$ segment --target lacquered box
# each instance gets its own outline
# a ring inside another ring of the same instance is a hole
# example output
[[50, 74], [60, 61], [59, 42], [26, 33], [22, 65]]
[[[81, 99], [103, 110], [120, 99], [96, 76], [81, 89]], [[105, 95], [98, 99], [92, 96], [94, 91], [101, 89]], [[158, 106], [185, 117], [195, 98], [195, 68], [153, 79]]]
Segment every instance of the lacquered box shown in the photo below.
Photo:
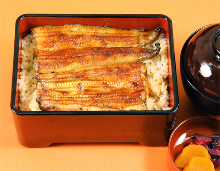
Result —
[[[178, 95], [173, 39], [172, 23], [171, 19], [164, 15], [81, 15], [59, 14], [26, 14], [19, 17], [16, 22], [13, 72], [11, 102], [11, 108], [18, 137], [19, 142], [24, 146], [29, 147], [41, 147], [48, 146], [53, 143], [129, 143], [138, 143], [149, 146], [166, 146], [174, 126], [179, 104]], [[18, 106], [19, 100], [19, 95], [18, 82], [20, 69], [21, 41], [34, 27], [48, 25], [65, 25], [68, 24], [78, 24], [94, 26], [105, 26], [123, 29], [139, 29], [143, 28], [147, 30], [153, 29], [157, 27], [163, 28], [167, 40], [168, 50], [169, 76], [169, 85], [168, 89], [170, 97], [170, 109], [168, 110], [131, 111], [64, 111], [60, 112], [56, 111], [51, 112], [47, 111], [20, 111]]]

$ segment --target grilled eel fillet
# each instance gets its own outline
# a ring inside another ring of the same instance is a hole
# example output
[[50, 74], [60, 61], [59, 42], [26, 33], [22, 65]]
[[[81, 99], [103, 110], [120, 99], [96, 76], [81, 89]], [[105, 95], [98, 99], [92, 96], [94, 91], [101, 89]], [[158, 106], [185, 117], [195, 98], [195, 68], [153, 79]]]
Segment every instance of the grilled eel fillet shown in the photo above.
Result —
[[58, 72], [81, 69], [96, 66], [110, 64], [110, 65], [115, 64], [133, 62], [139, 61], [156, 56], [159, 52], [161, 46], [158, 46], [154, 49], [149, 49], [145, 47], [152, 42], [158, 37], [160, 33], [160, 29], [158, 28], [147, 32], [145, 31], [135, 29], [131, 30], [126, 30], [110, 28], [106, 27], [84, 26], [76, 24], [77, 25], [53, 26], [49, 26], [39, 27], [32, 29], [33, 34], [36, 42], [36, 50], [39, 70], [38, 71], [39, 73]]
[[37, 49], [53, 51], [56, 50], [73, 48], [92, 47], [134, 47], [143, 46], [150, 43], [155, 40], [158, 36], [160, 32], [159, 28], [149, 31], [148, 32], [136, 29], [128, 30], [118, 29], [106, 27], [94, 26], [85, 26], [77, 24], [73, 25], [55, 26], [50, 26], [38, 27], [31, 29], [34, 34], [37, 44]]
[[82, 111], [90, 110], [94, 111], [99, 110], [146, 110], [145, 100], [150, 90], [145, 74], [146, 66], [139, 62], [145, 59], [154, 57], [160, 52], [160, 47], [157, 43], [155, 49], [147, 49], [146, 46], [152, 43], [160, 35], [160, 28], [147, 32], [140, 30], [125, 30], [102, 27], [75, 25], [67, 25], [65, 26], [50, 26], [40, 27], [32, 29], [36, 44], [36, 51], [38, 64], [37, 87], [37, 100], [42, 110], [57, 111]]
[[37, 82], [37, 98], [39, 103], [42, 110], [53, 111], [83, 111], [90, 110], [94, 111], [99, 110], [99, 111], [112, 110], [146, 110], [145, 99], [150, 90], [149, 88], [148, 81], [145, 75], [146, 67], [143, 63], [135, 62], [136, 63], [131, 63], [111, 65], [102, 66], [75, 71], [70, 71], [55, 73], [43, 74], [39, 74], [36, 76]]

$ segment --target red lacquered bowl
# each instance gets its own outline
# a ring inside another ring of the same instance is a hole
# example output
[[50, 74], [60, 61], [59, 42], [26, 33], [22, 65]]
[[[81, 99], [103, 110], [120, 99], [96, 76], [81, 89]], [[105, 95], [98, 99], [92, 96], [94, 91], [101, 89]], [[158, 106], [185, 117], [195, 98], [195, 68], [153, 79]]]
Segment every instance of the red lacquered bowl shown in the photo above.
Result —
[[180, 67], [182, 82], [186, 93], [191, 102], [203, 112], [212, 115], [216, 116], [220, 116], [220, 55], [220, 22], [215, 24], [211, 24], [203, 27], [192, 34], [185, 42], [181, 52], [180, 61]]
[[182, 152], [183, 148], [189, 144], [192, 139], [190, 137], [194, 135], [194, 133], [198, 133], [207, 136], [211, 136], [214, 134], [220, 134], [220, 117], [202, 116], [198, 116], [200, 117], [196, 117], [188, 119], [179, 124], [172, 133], [170, 137], [168, 147], [169, 153], [167, 161], [168, 167], [170, 171], [181, 171], [181, 169], [176, 167], [174, 162], [178, 155]]

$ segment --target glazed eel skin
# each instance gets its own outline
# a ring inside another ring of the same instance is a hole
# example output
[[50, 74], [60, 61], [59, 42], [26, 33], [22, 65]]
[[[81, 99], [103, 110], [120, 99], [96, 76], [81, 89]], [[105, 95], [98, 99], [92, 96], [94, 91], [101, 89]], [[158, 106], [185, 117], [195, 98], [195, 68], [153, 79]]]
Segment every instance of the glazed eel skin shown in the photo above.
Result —
[[36, 89], [37, 95], [37, 100], [41, 109], [47, 111], [95, 111], [118, 110], [146, 110], [146, 105], [145, 101], [150, 90], [146, 74], [147, 67], [141, 61], [145, 59], [154, 57], [160, 52], [160, 45], [156, 43], [155, 48], [150, 49], [146, 47], [159, 37], [160, 31], [158, 28], [150, 31], [136, 30], [138, 29], [126, 30], [104, 27], [77, 25], [53, 26], [36, 27], [32, 30], [36, 44], [36, 51], [38, 64], [37, 85]]
[[37, 91], [39, 103], [43, 111], [44, 110], [49, 110], [64, 111], [69, 110], [73, 111], [84, 110], [82, 111], [89, 110], [93, 111], [100, 110], [145, 110], [146, 108], [144, 101], [145, 101], [146, 97], [150, 90], [149, 87], [148, 82], [145, 75], [146, 67], [143, 63], [136, 62], [134, 63], [119, 64], [113, 65], [109, 65], [91, 68], [75, 71], [70, 71], [47, 74], [37, 74]]

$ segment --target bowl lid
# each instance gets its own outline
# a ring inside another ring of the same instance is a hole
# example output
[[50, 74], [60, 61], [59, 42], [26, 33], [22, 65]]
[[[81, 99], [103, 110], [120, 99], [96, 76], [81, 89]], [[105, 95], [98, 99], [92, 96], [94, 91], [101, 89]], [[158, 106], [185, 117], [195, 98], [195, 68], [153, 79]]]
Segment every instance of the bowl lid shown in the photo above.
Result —
[[209, 25], [196, 31], [189, 40], [187, 45], [185, 49], [183, 49], [184, 53], [182, 57], [182, 66], [185, 73], [190, 83], [201, 92], [207, 96], [215, 100], [220, 101], [220, 23]]

